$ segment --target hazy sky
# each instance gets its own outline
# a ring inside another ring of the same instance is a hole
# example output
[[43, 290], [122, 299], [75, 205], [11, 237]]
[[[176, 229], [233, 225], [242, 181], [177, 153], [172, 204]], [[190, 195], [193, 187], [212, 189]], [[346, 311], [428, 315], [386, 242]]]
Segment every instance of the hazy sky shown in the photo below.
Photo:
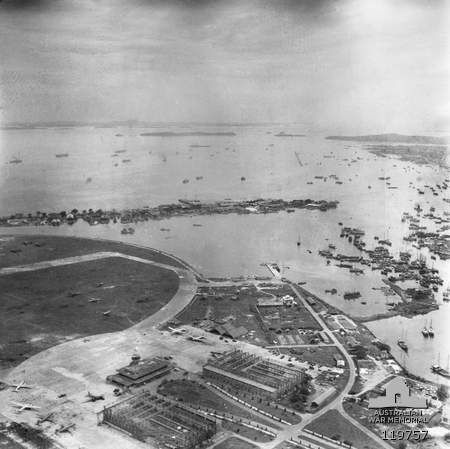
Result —
[[136, 119], [155, 122], [168, 121], [204, 122], [296, 122], [308, 129], [347, 132], [417, 132], [449, 130], [450, 112], [449, 2], [437, 0], [207, 0], [199, 1], [177, 0], [52, 0], [30, 1], [0, 0], [0, 118], [4, 121], [92, 120], [99, 121]]

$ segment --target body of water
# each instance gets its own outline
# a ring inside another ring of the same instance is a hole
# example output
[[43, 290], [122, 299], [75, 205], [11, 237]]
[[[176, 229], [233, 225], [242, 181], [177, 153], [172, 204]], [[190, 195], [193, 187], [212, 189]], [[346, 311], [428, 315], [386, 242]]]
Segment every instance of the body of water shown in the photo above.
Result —
[[[300, 129], [262, 127], [230, 127], [217, 129], [235, 132], [236, 136], [143, 137], [139, 134], [150, 130], [130, 128], [86, 128], [14, 130], [0, 130], [0, 215], [22, 212], [99, 208], [105, 209], [150, 206], [186, 199], [206, 200], [264, 198], [339, 200], [339, 208], [325, 212], [301, 210], [291, 213], [181, 217], [135, 224], [135, 235], [120, 235], [122, 225], [116, 224], [93, 226], [83, 223], [53, 227], [2, 228], [3, 233], [38, 233], [108, 238], [147, 245], [175, 253], [209, 276], [268, 274], [263, 262], [277, 262], [288, 279], [307, 282], [306, 288], [352, 315], [364, 316], [385, 312], [388, 302], [397, 301], [396, 297], [386, 297], [378, 288], [384, 285], [378, 272], [366, 269], [364, 275], [356, 275], [326, 262], [317, 252], [333, 243], [342, 254], [357, 254], [357, 250], [346, 240], [339, 238], [340, 223], [365, 230], [368, 247], [377, 245], [373, 237], [388, 238], [394, 243], [390, 250], [396, 255], [402, 250], [410, 250], [416, 257], [419, 252], [401, 239], [408, 233], [408, 224], [400, 222], [403, 211], [411, 212], [419, 200], [424, 209], [434, 206], [439, 214], [448, 204], [428, 190], [419, 196], [415, 187], [440, 183], [449, 176], [448, 171], [438, 167], [420, 166], [391, 158], [376, 157], [359, 144], [326, 140], [323, 136], [275, 137], [279, 131], [302, 133]], [[450, 317], [449, 306], [432, 313], [436, 339], [424, 341], [420, 333], [425, 317], [397, 318], [370, 323], [369, 327], [382, 340], [392, 345], [394, 353], [414, 373], [435, 380], [428, 369], [440, 352], [443, 366], [450, 349], [446, 328]], [[400, 358], [396, 345], [399, 328], [404, 328], [410, 349], [408, 358]], [[444, 279], [444, 289], [449, 285], [450, 262], [431, 261]], [[362, 298], [347, 302], [342, 296], [344, 291], [360, 290]], [[333, 288], [339, 290], [337, 295], [327, 295], [324, 291]], [[390, 177], [391, 189], [378, 177]], [[18, 164], [9, 164], [14, 157], [23, 161]], [[68, 153], [68, 157], [55, 157], [62, 153]], [[178, 127], [168, 130], [187, 131]]]

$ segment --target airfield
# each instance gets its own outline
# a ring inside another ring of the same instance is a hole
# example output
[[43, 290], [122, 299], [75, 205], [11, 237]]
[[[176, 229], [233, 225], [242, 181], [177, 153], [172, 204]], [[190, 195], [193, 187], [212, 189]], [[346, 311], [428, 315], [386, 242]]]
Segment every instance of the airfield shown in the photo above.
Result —
[[[2, 346], [3, 367], [0, 386], [0, 416], [36, 432], [34, 439], [48, 438], [34, 447], [78, 449], [112, 449], [165, 448], [222, 447], [279, 449], [295, 447], [319, 449], [349, 449], [348, 440], [358, 449], [390, 449], [389, 445], [347, 412], [344, 405], [353, 393], [356, 376], [355, 357], [366, 359], [367, 351], [355, 356], [349, 338], [357, 338], [369, 348], [373, 367], [365, 380], [364, 392], [391, 376], [388, 366], [379, 358], [380, 351], [374, 344], [365, 342], [367, 332], [300, 287], [280, 279], [207, 279], [176, 257], [150, 249], [100, 240], [70, 239], [49, 237], [2, 237], [0, 250], [4, 255], [0, 279], [6, 293], [5, 324], [22, 330], [24, 340], [33, 344], [35, 331], [62, 335], [61, 339], [40, 349], [34, 347], [12, 362], [5, 359], [9, 346]], [[344, 423], [337, 441], [332, 440], [327, 422], [332, 411]], [[162, 376], [153, 376], [146, 366], [164, 370]], [[331, 326], [339, 318], [348, 328]], [[308, 427], [319, 422], [319, 432]], [[13, 309], [15, 298], [20, 309]], [[201, 432], [204, 423], [208, 435]]]
[[81, 239], [65, 239], [44, 237], [22, 238], [3, 238], [0, 244], [1, 261], [0, 276], [0, 314], [3, 318], [0, 333], [2, 348], [0, 356], [0, 371], [16, 366], [31, 356], [52, 346], [77, 338], [125, 329], [141, 321], [161, 308], [174, 296], [179, 286], [179, 277], [175, 269], [179, 265], [177, 261], [152, 251], [146, 252], [131, 246], [124, 252], [124, 245]]

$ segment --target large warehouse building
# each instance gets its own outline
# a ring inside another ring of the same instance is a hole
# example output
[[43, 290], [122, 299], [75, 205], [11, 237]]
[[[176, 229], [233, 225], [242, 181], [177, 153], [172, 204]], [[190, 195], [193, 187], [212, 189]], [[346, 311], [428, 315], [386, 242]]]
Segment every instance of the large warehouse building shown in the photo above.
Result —
[[231, 388], [259, 395], [261, 397], [277, 398], [293, 390], [296, 384], [300, 382], [303, 374], [299, 368], [286, 366], [267, 359], [238, 350], [234, 350], [226, 353], [211, 361], [203, 367], [203, 374], [206, 379], [219, 386]]

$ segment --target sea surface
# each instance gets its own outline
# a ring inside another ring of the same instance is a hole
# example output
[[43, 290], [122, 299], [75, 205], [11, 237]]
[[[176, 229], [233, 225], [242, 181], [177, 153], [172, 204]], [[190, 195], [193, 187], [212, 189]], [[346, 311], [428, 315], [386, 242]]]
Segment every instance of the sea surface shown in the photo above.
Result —
[[[408, 223], [401, 223], [402, 212], [412, 212], [418, 201], [425, 210], [434, 205], [438, 214], [450, 208], [442, 199], [450, 194], [435, 196], [427, 189], [425, 195], [418, 195], [416, 187], [440, 183], [449, 176], [449, 170], [435, 166], [421, 166], [391, 157], [379, 157], [368, 152], [363, 143], [326, 140], [323, 135], [307, 135], [303, 137], [277, 137], [278, 132], [301, 134], [305, 132], [300, 127], [274, 126], [236, 126], [206, 127], [104, 128], [86, 127], [0, 130], [0, 216], [21, 212], [97, 209], [122, 209], [172, 203], [180, 199], [212, 200], [264, 198], [339, 200], [338, 208], [327, 212], [300, 210], [290, 213], [236, 215], [188, 216], [134, 224], [135, 235], [121, 235], [121, 224], [90, 226], [82, 221], [72, 226], [2, 228], [0, 233], [34, 233], [99, 237], [147, 245], [175, 253], [208, 276], [270, 274], [262, 264], [275, 261], [282, 267], [284, 276], [292, 280], [306, 282], [306, 288], [353, 316], [368, 316], [385, 312], [389, 303], [398, 301], [397, 296], [386, 296], [378, 288], [384, 286], [379, 273], [366, 268], [364, 275], [354, 275], [332, 263], [329, 267], [317, 251], [333, 243], [342, 254], [359, 254], [347, 240], [340, 238], [340, 225], [358, 227], [367, 232], [364, 238], [369, 248], [376, 245], [375, 236], [392, 240], [392, 254], [407, 250], [417, 258], [420, 252], [401, 239], [408, 233]], [[442, 288], [437, 294], [441, 310], [410, 319], [397, 317], [368, 323], [369, 327], [380, 339], [389, 343], [398, 359], [415, 374], [435, 380], [428, 367], [439, 359], [444, 367], [450, 350], [448, 324], [450, 320], [450, 306], [442, 303]], [[202, 135], [178, 136], [140, 136], [141, 133], [156, 131], [185, 132], [234, 132], [236, 136]], [[450, 261], [432, 261], [426, 249], [420, 251], [444, 278], [444, 289], [450, 286]], [[436, 335], [435, 340], [424, 340], [420, 332], [426, 320], [432, 320]], [[403, 335], [411, 348], [407, 357], [397, 351], [396, 340]], [[343, 300], [343, 292], [359, 290], [363, 297], [353, 301]], [[338, 289], [337, 295], [326, 294], [325, 289]], [[380, 177], [390, 177], [391, 189]], [[436, 226], [423, 220], [433, 230]], [[11, 164], [14, 158], [23, 162]], [[55, 157], [66, 152], [68, 157]]]

